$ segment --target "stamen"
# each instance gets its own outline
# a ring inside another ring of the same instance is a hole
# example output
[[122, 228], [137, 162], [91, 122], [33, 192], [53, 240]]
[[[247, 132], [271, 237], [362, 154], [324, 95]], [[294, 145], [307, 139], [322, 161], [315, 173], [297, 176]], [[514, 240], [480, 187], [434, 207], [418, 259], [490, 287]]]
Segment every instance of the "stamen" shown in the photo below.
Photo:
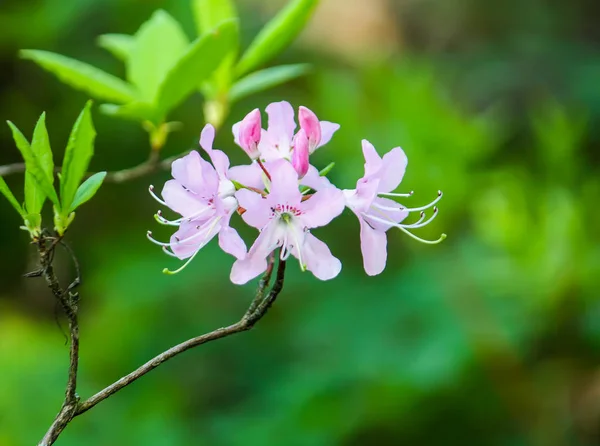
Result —
[[202, 235], [208, 230], [210, 230], [214, 227], [214, 223], [210, 227], [206, 227], [201, 230], [199, 225], [197, 228], [199, 231], [191, 236], [184, 239], [180, 239], [176, 237], [176, 243], [168, 242], [161, 242], [157, 240], [152, 237], [152, 232], [150, 231], [147, 232], [147, 238], [153, 243], [159, 246], [166, 247], [171, 247], [174, 245], [179, 245], [183, 244], [200, 237]]
[[414, 191], [410, 191], [409, 193], [378, 193], [379, 196], [402, 197], [411, 197], [414, 193]]
[[398, 227], [400, 229], [412, 238], [422, 243], [432, 245], [438, 244], [442, 242], [447, 237], [445, 233], [442, 233], [440, 237], [436, 240], [430, 241], [432, 240], [426, 240], [419, 237], [413, 234], [406, 229], [402, 227]]
[[406, 208], [407, 211], [412, 212], [422, 211], [430, 208], [436, 204], [440, 201], [443, 195], [441, 191], [438, 191], [438, 195], [435, 200], [434, 200], [430, 203], [427, 205], [421, 207], [415, 208]]
[[157, 211], [157, 214], [154, 216], [158, 223], [165, 225], [172, 226], [179, 226], [183, 222], [189, 222], [206, 212], [213, 209], [211, 206], [209, 206], [191, 215], [186, 217], [182, 217], [172, 221], [165, 219], [162, 215], [162, 211]]
[[387, 206], [381, 205], [377, 203], [373, 203], [372, 206], [377, 208], [381, 210], [388, 211], [396, 212], [401, 211], [406, 211], [406, 208], [404, 207], [397, 207]]
[[163, 268], [163, 273], [169, 275], [174, 275], [179, 273], [185, 269], [192, 261], [198, 253], [200, 251], [200, 247], [199, 249], [195, 251], [193, 255], [180, 267], [176, 270], [172, 271], [167, 268]]
[[149, 187], [149, 192], [153, 198], [161, 204], [165, 206], [169, 207], [165, 201], [158, 197], [154, 191], [154, 187], [155, 186], [151, 185]]
[[165, 253], [172, 257], [179, 258], [176, 254], [169, 250], [167, 247], [163, 246], [162, 249]]
[[423, 222], [424, 216], [425, 218], [425, 214], [422, 210], [421, 214], [421, 218], [416, 222], [412, 224], [406, 225], [401, 225], [402, 227], [407, 228], [414, 229], [423, 227], [427, 225], [433, 221], [436, 217], [438, 214], [438, 208], [434, 206], [433, 213], [431, 217], [427, 220]]
[[302, 272], [306, 271], [306, 267], [304, 264], [302, 257], [301, 250], [301, 246], [299, 242], [298, 235], [294, 226], [290, 226], [293, 232], [293, 236], [296, 247], [298, 254], [298, 259], [300, 266]]

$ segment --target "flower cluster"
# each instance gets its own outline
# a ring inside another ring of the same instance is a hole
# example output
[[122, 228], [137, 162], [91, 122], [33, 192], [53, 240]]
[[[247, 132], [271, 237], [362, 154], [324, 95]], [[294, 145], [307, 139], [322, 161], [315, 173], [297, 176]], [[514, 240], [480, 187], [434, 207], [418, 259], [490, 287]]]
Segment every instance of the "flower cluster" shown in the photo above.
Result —
[[[298, 259], [301, 269], [310, 271], [320, 280], [330, 280], [341, 272], [341, 262], [333, 256], [327, 245], [312, 234], [310, 230], [330, 224], [347, 207], [358, 217], [364, 268], [368, 275], [380, 274], [385, 267], [387, 255], [387, 230], [396, 227], [418, 241], [434, 244], [443, 240], [445, 235], [434, 241], [423, 240], [409, 231], [426, 225], [437, 216], [436, 204], [442, 197], [441, 191], [429, 205], [409, 209], [394, 200], [398, 197], [410, 197], [412, 193], [394, 193], [403, 177], [407, 164], [406, 154], [398, 147], [380, 157], [374, 147], [365, 139], [362, 144], [365, 161], [365, 174], [351, 191], [338, 189], [310, 163], [310, 156], [315, 150], [329, 142], [340, 125], [320, 120], [306, 107], [299, 107], [297, 128], [294, 109], [287, 101], [267, 105], [268, 125], [266, 131], [262, 127], [261, 111], [255, 109], [233, 127], [234, 142], [242, 148], [252, 160], [251, 164], [231, 167], [228, 157], [221, 151], [213, 148], [215, 129], [209, 124], [202, 130], [200, 145], [210, 162], [195, 151], [172, 163], [172, 179], [165, 183], [160, 199], [151, 186], [150, 191], [156, 200], [181, 216], [168, 221], [159, 210], [155, 217], [159, 223], [178, 227], [168, 243], [158, 242], [148, 231], [148, 238], [170, 255], [186, 261], [177, 271], [164, 271], [173, 274], [185, 268], [203, 247], [218, 234], [219, 247], [236, 258], [231, 271], [231, 281], [242, 285], [267, 270], [269, 256], [278, 249], [281, 260], [285, 260], [291, 255]], [[233, 214], [239, 214], [245, 223], [260, 231], [250, 250], [230, 223]], [[419, 220], [408, 225], [402, 222], [414, 211], [420, 214]], [[433, 213], [427, 219], [425, 211], [431, 208]]]

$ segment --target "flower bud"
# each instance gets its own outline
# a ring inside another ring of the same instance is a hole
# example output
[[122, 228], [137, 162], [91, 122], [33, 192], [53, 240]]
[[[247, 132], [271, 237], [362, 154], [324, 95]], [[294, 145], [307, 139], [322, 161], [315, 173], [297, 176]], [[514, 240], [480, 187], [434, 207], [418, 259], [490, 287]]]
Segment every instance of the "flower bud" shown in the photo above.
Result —
[[301, 129], [295, 136], [293, 144], [294, 148], [292, 153], [292, 157], [291, 161], [292, 165], [298, 174], [299, 179], [303, 178], [308, 171], [309, 167], [309, 141], [304, 130]]
[[305, 107], [301, 106], [300, 105], [299, 110], [298, 117], [301, 129], [305, 132], [305, 134], [308, 139], [309, 148], [309, 152], [312, 153], [319, 144], [321, 140], [321, 126], [319, 121], [316, 115], [312, 111]]
[[262, 124], [261, 123], [261, 114], [258, 108], [248, 114], [241, 122], [239, 129], [239, 139], [240, 145], [249, 156], [250, 158], [254, 160], [258, 158], [260, 154], [258, 147], [261, 137]]

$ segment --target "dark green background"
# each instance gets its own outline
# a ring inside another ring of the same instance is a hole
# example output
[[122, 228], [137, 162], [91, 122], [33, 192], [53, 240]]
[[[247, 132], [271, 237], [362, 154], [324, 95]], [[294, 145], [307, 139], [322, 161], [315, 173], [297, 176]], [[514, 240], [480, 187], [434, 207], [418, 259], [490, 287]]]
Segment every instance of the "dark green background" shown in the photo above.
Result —
[[[315, 70], [309, 77], [234, 105], [229, 121], [216, 140], [237, 163], [245, 158], [232, 144], [228, 127], [251, 109], [282, 99], [310, 107], [320, 117], [343, 125], [331, 143], [313, 157], [318, 167], [337, 161], [330, 178], [341, 187], [351, 187], [362, 172], [361, 138], [369, 138], [381, 152], [401, 144], [410, 159], [403, 189], [416, 191], [409, 204], [425, 204], [441, 189], [445, 192], [437, 220], [418, 234], [434, 239], [443, 231], [450, 236], [441, 246], [423, 246], [397, 232], [389, 232], [389, 264], [382, 276], [367, 277], [361, 267], [357, 220], [348, 212], [316, 233], [344, 263], [339, 278], [323, 284], [291, 263], [284, 291], [273, 309], [254, 331], [201, 347], [173, 360], [77, 419], [67, 428], [57, 445], [291, 445], [592, 445], [600, 442], [600, 314], [599, 155], [600, 93], [599, 6], [592, 0], [550, 1], [421, 0], [388, 2], [388, 20], [398, 43], [392, 55], [355, 49], [323, 50], [306, 36], [276, 62], [312, 62]], [[251, 299], [254, 286], [235, 287], [227, 280], [232, 259], [211, 243], [181, 275], [168, 277], [160, 270], [178, 265], [145, 239], [146, 229], [165, 239], [169, 234], [151, 218], [158, 205], [147, 195], [147, 184], [163, 185], [167, 172], [122, 185], [105, 185], [94, 200], [80, 209], [68, 237], [83, 267], [80, 395], [87, 397], [175, 343], [238, 319]], [[10, 119], [29, 135], [40, 112], [45, 110], [55, 156], [59, 161], [71, 126], [86, 99], [29, 62], [17, 59], [17, 49], [34, 48], [64, 53], [122, 75], [123, 67], [93, 43], [97, 35], [109, 32], [133, 33], [158, 6], [168, 10], [194, 34], [188, 1], [94, 0], [3, 0], [0, 11], [0, 119]], [[0, 446], [33, 445], [40, 439], [59, 407], [65, 383], [68, 350], [55, 318], [59, 311], [41, 279], [23, 279], [20, 275], [35, 268], [35, 255], [12, 207], [0, 200]], [[98, 136], [92, 170], [115, 170], [140, 163], [147, 156], [147, 136], [136, 124], [108, 118], [94, 112]], [[194, 146], [203, 123], [201, 98], [196, 95], [174, 114], [186, 126], [171, 137], [164, 151], [169, 156]], [[267, 19], [263, 7], [271, 1], [240, 1], [244, 46]], [[6, 127], [0, 129], [0, 165], [20, 160]], [[357, 15], [347, 25], [332, 27], [338, 41], [350, 43], [365, 26]], [[72, 273], [68, 258], [59, 255], [56, 266], [65, 281]], [[319, 21], [339, 25], [345, 15], [333, 15]], [[6, 179], [18, 192], [22, 175]], [[255, 233], [246, 229], [242, 233], [249, 243]], [[367, 12], [372, 2], [355, 2]]]

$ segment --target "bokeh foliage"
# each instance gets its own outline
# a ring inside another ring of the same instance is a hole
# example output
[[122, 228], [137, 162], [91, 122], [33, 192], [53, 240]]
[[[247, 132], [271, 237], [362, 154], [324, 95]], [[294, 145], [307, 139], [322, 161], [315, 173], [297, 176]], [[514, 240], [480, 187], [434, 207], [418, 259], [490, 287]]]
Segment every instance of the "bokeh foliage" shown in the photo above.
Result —
[[[441, 188], [445, 194], [437, 221], [422, 231], [425, 237], [447, 232], [450, 237], [437, 248], [418, 245], [397, 233], [390, 237], [388, 269], [378, 278], [366, 278], [360, 261], [357, 222], [347, 214], [319, 233], [345, 264], [340, 278], [324, 284], [291, 268], [284, 292], [271, 312], [254, 331], [208, 345], [174, 360], [73, 422], [57, 445], [143, 444], [148, 445], [399, 445], [593, 445], [600, 439], [600, 405], [598, 371], [600, 340], [600, 233], [598, 148], [600, 111], [598, 32], [591, 27], [594, 6], [582, 0], [551, 7], [534, 1], [526, 8], [498, 8], [467, 0], [417, 2], [411, 7], [389, 1], [408, 43], [391, 58], [352, 65], [307, 47], [283, 55], [276, 62], [313, 62], [313, 73], [307, 78], [236, 104], [216, 144], [240, 161], [244, 155], [232, 146], [227, 128], [251, 109], [282, 98], [311, 107], [322, 118], [343, 124], [321, 159], [317, 151], [315, 163], [337, 160], [331, 175], [337, 184], [350, 188], [362, 169], [360, 138], [368, 138], [382, 151], [401, 144], [410, 159], [404, 187], [416, 193], [410, 200], [424, 204]], [[239, 318], [251, 296], [252, 286], [236, 287], [227, 282], [231, 260], [212, 243], [183, 274], [172, 278], [159, 273], [170, 261], [143, 238], [156, 209], [146, 190], [148, 183], [161, 184], [169, 176], [165, 173], [124, 185], [106, 185], [78, 215], [69, 237], [83, 265], [81, 394], [89, 395], [174, 343]], [[54, 147], [67, 140], [74, 113], [86, 99], [15, 56], [20, 48], [40, 48], [72, 55], [116, 74], [124, 68], [93, 45], [96, 35], [118, 32], [131, 33], [159, 6], [181, 21], [188, 36], [196, 32], [185, 1], [82, 0], [76, 1], [5, 2], [0, 13], [1, 117], [17, 123], [33, 123], [44, 108]], [[0, 366], [0, 446], [35, 444], [58, 409], [64, 386], [67, 355], [52, 298], [42, 284], [19, 276], [33, 266], [17, 215], [3, 199], [1, 206]], [[137, 126], [95, 113], [94, 120], [98, 135], [92, 170], [111, 170], [135, 165], [146, 157], [147, 138]], [[182, 131], [172, 134], [163, 151], [171, 155], [195, 144], [202, 122], [202, 102], [195, 96], [175, 111], [172, 118], [186, 123]], [[243, 47], [267, 18], [256, 13], [256, 2], [239, 1]], [[7, 128], [1, 131], [0, 164], [19, 161]], [[69, 277], [69, 258], [58, 258], [61, 274]], [[9, 177], [9, 186], [23, 183], [21, 178]]]

